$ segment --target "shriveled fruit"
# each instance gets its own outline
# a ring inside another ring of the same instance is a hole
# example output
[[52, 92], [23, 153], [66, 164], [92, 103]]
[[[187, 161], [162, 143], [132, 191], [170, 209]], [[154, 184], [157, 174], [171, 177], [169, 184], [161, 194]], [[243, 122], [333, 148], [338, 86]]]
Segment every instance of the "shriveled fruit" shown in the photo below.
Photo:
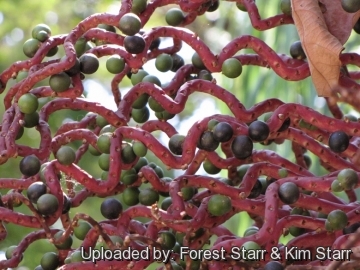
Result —
[[154, 189], [151, 188], [148, 188], [140, 190], [139, 197], [139, 202], [144, 205], [146, 206], [150, 206], [155, 203], [159, 201], [159, 193], [154, 190]]
[[71, 82], [70, 76], [66, 73], [64, 72], [60, 72], [62, 73], [55, 74], [50, 77], [49, 82], [50, 87], [53, 91], [58, 92], [63, 92], [69, 89]]
[[20, 97], [18, 101], [18, 105], [20, 112], [27, 114], [29, 114], [33, 113], [37, 110], [39, 103], [37, 98], [34, 94], [30, 93], [26, 93]]
[[55, 155], [59, 163], [63, 165], [68, 165], [72, 164], [75, 160], [76, 159], [76, 155], [74, 150], [72, 147], [68, 146], [62, 146], [56, 153], [56, 155]]
[[245, 159], [251, 156], [253, 148], [253, 143], [251, 139], [248, 136], [244, 135], [240, 135], [236, 137], [235, 137], [231, 145], [231, 149], [235, 157], [239, 159]]
[[248, 132], [250, 138], [255, 141], [262, 141], [266, 140], [269, 135], [270, 131], [269, 127], [268, 126], [265, 122], [259, 120], [255, 120], [257, 121], [254, 121], [249, 125]]
[[122, 205], [120, 201], [114, 198], [106, 198], [101, 204], [100, 209], [101, 213], [105, 218], [110, 219], [114, 219], [118, 218], [123, 209]]
[[36, 175], [40, 170], [41, 164], [39, 159], [34, 155], [30, 155], [25, 157], [20, 161], [19, 167], [22, 174], [28, 177], [30, 177]]
[[284, 183], [279, 187], [278, 194], [281, 201], [286, 204], [292, 204], [296, 202], [299, 199], [300, 195], [300, 191], [298, 187], [295, 183], [291, 182], [288, 182]]
[[165, 16], [166, 23], [172, 26], [177, 26], [181, 24], [185, 18], [184, 14], [183, 13], [180, 9], [176, 8], [172, 8], [168, 10]]
[[41, 259], [40, 264], [43, 269], [44, 270], [55, 270], [59, 265], [59, 256], [54, 252], [48, 252], [44, 254]]
[[178, 134], [174, 134], [170, 139], [168, 143], [169, 148], [171, 152], [175, 155], [181, 155], [183, 150], [183, 143], [185, 139], [185, 136], [183, 135]]
[[235, 78], [241, 75], [242, 71], [242, 65], [240, 61], [235, 58], [229, 58], [224, 61], [222, 65], [222, 72], [226, 77], [231, 78]]
[[86, 236], [86, 235], [92, 227], [92, 226], [89, 222], [81, 220], [80, 220], [74, 228], [74, 233], [75, 237], [79, 239], [80, 240], [84, 240]]
[[336, 131], [331, 134], [329, 138], [328, 144], [330, 148], [333, 152], [340, 153], [344, 151], [348, 148], [349, 144], [349, 137], [345, 132], [341, 131]]
[[48, 216], [53, 214], [58, 210], [59, 206], [59, 202], [57, 198], [57, 197], [52, 194], [45, 194], [41, 196], [40, 196], [36, 203], [37, 205], [38, 212], [43, 215]]
[[99, 61], [95, 54], [89, 53], [85, 53], [87, 54], [83, 54], [79, 59], [80, 63], [80, 69], [82, 73], [87, 74], [92, 74], [96, 72], [98, 70], [99, 66]]
[[132, 36], [139, 32], [141, 28], [141, 21], [139, 17], [136, 14], [132, 13], [128, 13], [121, 17], [121, 18], [119, 22], [119, 28], [125, 35]]
[[37, 203], [37, 201], [42, 195], [46, 194], [47, 188], [46, 184], [40, 181], [38, 181], [33, 183], [28, 187], [27, 192], [27, 196], [31, 203]]
[[209, 131], [205, 131], [200, 137], [200, 138], [197, 145], [199, 149], [201, 149], [209, 152], [213, 151], [219, 146], [219, 142], [214, 138], [213, 132]]
[[217, 194], [215, 194], [209, 199], [207, 208], [210, 214], [214, 216], [221, 216], [227, 213], [231, 210], [232, 206], [230, 198], [228, 196]]
[[106, 62], [106, 67], [109, 72], [113, 74], [117, 74], [123, 71], [125, 67], [125, 60], [118, 55], [113, 55], [109, 57]]
[[143, 52], [145, 48], [145, 41], [143, 37], [141, 35], [137, 34], [133, 36], [126, 36], [123, 43], [126, 50], [128, 52], [132, 54], [139, 54]]

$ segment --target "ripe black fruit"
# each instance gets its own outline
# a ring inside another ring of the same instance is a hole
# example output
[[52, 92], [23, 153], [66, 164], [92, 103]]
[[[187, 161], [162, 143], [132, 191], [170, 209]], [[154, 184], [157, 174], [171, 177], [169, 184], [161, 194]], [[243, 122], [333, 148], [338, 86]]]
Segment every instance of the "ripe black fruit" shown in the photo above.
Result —
[[306, 55], [303, 49], [300, 41], [295, 41], [290, 47], [290, 54], [293, 58], [302, 60], [306, 59]]
[[213, 133], [214, 132], [209, 131], [205, 131], [201, 136], [198, 142], [198, 148], [203, 149], [201, 150], [209, 151], [209, 152], [213, 151], [218, 147], [219, 143], [219, 142], [215, 140]]
[[88, 53], [83, 55], [79, 58], [80, 64], [80, 69], [82, 73], [87, 74], [92, 74], [96, 72], [98, 70], [99, 66], [99, 61], [97, 57], [93, 54], [92, 53]]
[[182, 146], [185, 139], [185, 136], [178, 134], [174, 134], [170, 139], [168, 145], [171, 152], [176, 155], [181, 155], [183, 150]]
[[103, 216], [108, 219], [114, 219], [118, 218], [123, 209], [122, 205], [120, 201], [114, 198], [106, 198], [102, 203], [100, 209]]
[[343, 9], [347, 12], [350, 13], [354, 13], [360, 10], [360, 1], [356, 0], [341, 0], [341, 4]]
[[29, 200], [33, 203], [36, 203], [39, 198], [40, 197], [46, 193], [47, 189], [47, 187], [43, 182], [39, 181], [37, 182], [35, 182], [30, 185], [27, 190], [27, 196]]
[[248, 136], [244, 135], [240, 135], [236, 137], [235, 138], [231, 145], [231, 149], [235, 157], [239, 159], [245, 159], [251, 156], [253, 148], [253, 143], [251, 139]]
[[126, 50], [128, 52], [132, 54], [139, 54], [143, 52], [145, 48], [145, 41], [141, 35], [137, 34], [133, 36], [126, 36], [123, 43]]
[[254, 121], [249, 125], [248, 132], [250, 138], [255, 141], [262, 141], [266, 140], [269, 135], [270, 131], [269, 127], [268, 126], [265, 122], [257, 120], [255, 121]]
[[295, 183], [289, 182], [285, 182], [287, 183], [283, 183], [279, 188], [278, 193], [279, 197], [283, 203], [288, 204], [292, 204], [296, 202], [299, 199], [300, 195], [300, 191], [298, 187]]
[[230, 124], [229, 124], [225, 122], [221, 122], [217, 124], [213, 130], [213, 135], [215, 139], [216, 140], [220, 142], [226, 142], [230, 140], [232, 138], [233, 134], [233, 130]]
[[335, 132], [334, 132], [330, 135], [328, 144], [330, 148], [333, 152], [340, 153], [344, 151], [348, 148], [349, 144], [349, 137], [345, 132], [341, 131], [337, 131]]
[[40, 165], [40, 160], [34, 155], [29, 155], [31, 156], [27, 156], [21, 160], [20, 165], [19, 165], [21, 173], [26, 176], [29, 177], [36, 175], [40, 170], [41, 164]]
[[264, 270], [283, 270], [285, 269], [284, 266], [280, 265], [282, 264], [276, 261], [272, 261], [270, 262], [269, 262], [265, 265]]

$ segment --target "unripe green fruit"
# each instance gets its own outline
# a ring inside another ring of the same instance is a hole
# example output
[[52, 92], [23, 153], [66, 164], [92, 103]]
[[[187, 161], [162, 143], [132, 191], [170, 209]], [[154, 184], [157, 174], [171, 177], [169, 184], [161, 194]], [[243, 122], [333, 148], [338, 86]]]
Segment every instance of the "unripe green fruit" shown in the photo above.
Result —
[[162, 72], [166, 72], [170, 70], [172, 70], [171, 69], [173, 65], [173, 61], [172, 57], [168, 54], [163, 54], [165, 53], [158, 55], [155, 61], [155, 66], [158, 70]]
[[141, 22], [140, 18], [136, 15], [132, 13], [128, 13], [123, 16], [122, 17], [119, 22], [119, 28], [125, 35], [132, 36], [139, 32], [141, 28]]
[[123, 71], [125, 67], [125, 60], [118, 55], [113, 55], [109, 57], [106, 62], [106, 67], [109, 72], [113, 74], [117, 74]]
[[69, 165], [73, 163], [75, 161], [76, 157], [75, 151], [69, 146], [63, 146], [57, 151], [56, 155], [55, 155], [59, 163], [63, 165]]
[[35, 112], [37, 110], [39, 103], [37, 98], [34, 94], [30, 93], [26, 93], [20, 97], [18, 101], [18, 105], [20, 112], [27, 114], [31, 114]]
[[172, 26], [177, 26], [181, 24], [185, 18], [184, 14], [183, 13], [180, 9], [176, 8], [172, 8], [168, 10], [165, 16], [166, 23]]
[[222, 72], [226, 77], [231, 78], [235, 78], [239, 76], [242, 72], [242, 65], [240, 61], [235, 58], [229, 58], [224, 61], [222, 65]]
[[228, 196], [217, 194], [216, 194], [212, 196], [208, 202], [208, 206], [207, 208], [210, 214], [214, 216], [221, 216], [227, 213], [231, 210], [232, 206], [230, 198]]
[[44, 24], [39, 24], [35, 26], [32, 31], [32, 36], [35, 40], [37, 38], [40, 32], [45, 32], [49, 37], [51, 34], [51, 29], [48, 25]]
[[35, 39], [29, 39], [24, 43], [23, 47], [23, 51], [26, 56], [30, 58], [32, 58], [34, 56], [41, 45], [41, 42], [39, 40]]
[[69, 75], [64, 72], [60, 72], [62, 73], [55, 74], [50, 77], [49, 82], [50, 87], [53, 91], [58, 92], [63, 92], [69, 89], [69, 88], [71, 84], [71, 79]]
[[84, 240], [88, 231], [92, 228], [91, 224], [86, 221], [82, 221], [82, 220], [77, 223], [77, 226], [74, 226], [74, 233], [75, 237], [76, 237], [80, 240]]

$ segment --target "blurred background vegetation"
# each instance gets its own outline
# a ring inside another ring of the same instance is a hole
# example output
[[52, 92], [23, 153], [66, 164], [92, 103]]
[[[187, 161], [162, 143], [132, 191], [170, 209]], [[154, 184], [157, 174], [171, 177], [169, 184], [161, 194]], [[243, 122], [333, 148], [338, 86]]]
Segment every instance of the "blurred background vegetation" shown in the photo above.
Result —
[[[63, 0], [31, 1], [19, 0], [9, 1], [1, 0], [0, 5], [0, 72], [10, 66], [14, 61], [25, 60], [26, 56], [22, 53], [22, 45], [31, 35], [31, 30], [36, 24], [45, 23], [51, 27], [53, 35], [68, 33], [82, 20], [91, 14], [102, 12], [116, 13], [120, 5], [120, 1], [106, 0]], [[219, 9], [214, 12], [205, 14], [197, 18], [188, 28], [197, 33], [208, 45], [214, 53], [218, 53], [229, 41], [240, 35], [253, 35], [263, 40], [278, 53], [289, 54], [290, 45], [299, 39], [295, 27], [291, 25], [285, 25], [263, 32], [258, 31], [252, 28], [247, 13], [241, 11], [236, 8], [235, 3], [221, 1]], [[219, 85], [234, 93], [243, 104], [248, 108], [259, 102], [269, 98], [278, 98], [285, 102], [295, 102], [309, 106], [322, 113], [330, 115], [324, 99], [317, 97], [315, 91], [309, 78], [300, 82], [290, 82], [282, 80], [272, 70], [251, 66], [244, 66], [242, 75], [236, 79], [228, 79], [221, 74], [213, 74]], [[170, 121], [181, 133], [185, 135], [190, 126], [198, 120], [217, 113], [231, 114], [226, 105], [205, 94], [193, 94], [189, 100], [184, 111]], [[101, 65], [99, 70], [96, 74], [89, 76], [84, 80], [85, 88], [85, 96], [91, 100], [97, 101], [100, 97], [104, 106], [115, 109], [115, 105], [110, 95], [110, 82], [113, 76], [105, 70], [105, 59], [101, 59]], [[32, 269], [39, 264], [41, 256], [48, 251], [55, 251], [54, 247], [46, 240], [41, 240], [30, 246], [25, 253], [21, 265]], [[81, 119], [86, 115], [85, 111], [63, 110], [52, 115], [49, 121], [53, 134], [61, 125], [64, 121]], [[11, 245], [16, 245], [32, 230], [7, 223], [8, 237], [0, 243], [0, 249], [4, 250]], [[89, 198], [81, 206], [70, 211], [71, 216], [78, 212], [88, 213], [97, 220], [103, 219], [98, 209], [102, 199]], [[241, 235], [252, 222], [245, 212], [236, 215], [227, 222], [228, 228], [236, 234]], [[260, 13], [263, 18], [280, 13], [280, 1], [256, 0]], [[20, 157], [10, 160], [0, 167], [0, 178], [21, 177], [18, 165], [21, 159]], [[79, 165], [95, 177], [99, 178], [102, 172], [97, 163], [97, 158], [86, 152]], [[35, 128], [26, 129], [23, 137], [17, 142], [38, 148], [39, 142], [39, 136]], [[257, 143], [256, 147], [271, 149], [294, 162], [294, 157], [291, 153], [291, 145], [289, 141], [280, 146], [276, 145], [262, 146]], [[174, 6], [167, 6], [157, 10], [154, 15], [146, 25], [145, 29], [166, 24], [164, 17], [166, 10]], [[171, 76], [159, 73], [154, 67], [154, 60], [148, 62], [144, 68], [150, 74], [158, 75], [163, 84], [170, 80]], [[165, 176], [173, 177], [183, 172], [166, 170], [161, 163], [149, 151], [147, 157], [149, 161], [153, 161], [163, 167]], [[310, 153], [312, 164], [311, 171], [318, 175], [326, 173], [320, 166], [317, 158]], [[184, 44], [184, 48], [179, 54], [183, 56], [186, 63], [191, 63], [192, 49]], [[354, 32], [346, 46], [346, 51], [356, 51], [356, 39]], [[130, 81], [126, 77], [119, 86], [123, 94], [131, 87]], [[28, 209], [20, 205], [16, 210], [25, 213], [29, 213]], [[345, 113], [351, 112], [351, 108], [345, 105], [341, 105]], [[59, 58], [64, 54], [61, 48], [53, 58]], [[161, 141], [166, 145], [168, 138], [160, 134]], [[79, 247], [80, 242], [74, 239], [73, 248]], [[0, 116], [4, 113], [4, 105], [0, 103]], [[11, 80], [5, 92], [14, 84], [15, 80]], [[171, 41], [163, 39], [162, 44], [171, 44]], [[238, 53], [254, 53], [247, 49]], [[222, 171], [219, 175], [226, 177], [226, 172]], [[61, 224], [56, 223], [55, 227], [61, 228]], [[202, 168], [198, 173], [205, 174]], [[78, 148], [78, 142], [72, 145]], [[115, 196], [121, 200], [121, 195]], [[8, 191], [3, 189], [2, 194]], [[47, 84], [46, 80], [41, 84]]]

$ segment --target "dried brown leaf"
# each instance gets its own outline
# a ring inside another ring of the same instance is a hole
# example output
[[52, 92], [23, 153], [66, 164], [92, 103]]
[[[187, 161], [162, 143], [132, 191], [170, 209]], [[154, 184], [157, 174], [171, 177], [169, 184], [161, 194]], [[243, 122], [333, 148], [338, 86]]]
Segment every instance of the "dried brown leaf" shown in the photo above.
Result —
[[313, 82], [319, 96], [329, 97], [333, 95], [333, 91], [337, 88], [340, 72], [341, 63], [339, 59], [339, 55], [343, 49], [343, 45], [349, 37], [353, 26], [359, 17], [360, 13], [351, 14], [346, 12], [342, 9], [340, 0], [323, 0], [319, 1], [313, 0], [291, 0], [292, 8], [292, 15], [301, 40], [302, 45], [307, 57]]

